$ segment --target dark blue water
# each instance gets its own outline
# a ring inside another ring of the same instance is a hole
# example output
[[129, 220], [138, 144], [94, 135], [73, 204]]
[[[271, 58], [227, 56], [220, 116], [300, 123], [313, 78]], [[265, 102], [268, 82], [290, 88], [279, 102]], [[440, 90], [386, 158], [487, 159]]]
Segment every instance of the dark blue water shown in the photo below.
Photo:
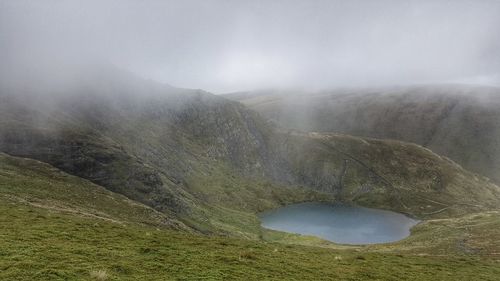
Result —
[[312, 203], [302, 203], [287, 206], [274, 210], [262, 213], [260, 216], [262, 226], [266, 228], [270, 229], [299, 234], [316, 236], [333, 242], [345, 244], [366, 244], [383, 243], [397, 241], [409, 236], [410, 232], [410, 228], [418, 223], [418, 221], [399, 213], [383, 210], [338, 204]]

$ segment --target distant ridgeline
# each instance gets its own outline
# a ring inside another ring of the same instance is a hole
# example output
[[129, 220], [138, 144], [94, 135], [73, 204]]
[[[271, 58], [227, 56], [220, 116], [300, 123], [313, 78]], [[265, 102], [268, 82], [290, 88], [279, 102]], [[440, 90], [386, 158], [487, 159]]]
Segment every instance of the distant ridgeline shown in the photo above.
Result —
[[334, 90], [315, 93], [305, 93], [289, 91], [264, 91], [229, 94], [224, 97], [239, 101], [286, 128], [315, 132], [331, 132], [366, 137], [399, 140], [419, 144], [462, 165], [467, 169], [490, 178], [498, 184], [500, 179], [500, 88], [455, 84], [445, 84], [402, 87]]

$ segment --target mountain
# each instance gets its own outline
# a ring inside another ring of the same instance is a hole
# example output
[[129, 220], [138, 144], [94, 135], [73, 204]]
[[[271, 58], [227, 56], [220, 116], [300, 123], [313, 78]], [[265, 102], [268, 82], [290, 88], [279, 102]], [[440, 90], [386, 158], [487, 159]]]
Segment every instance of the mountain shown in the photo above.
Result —
[[500, 88], [452, 84], [450, 85], [434, 85], [365, 89], [344, 89], [314, 93], [287, 91], [266, 91], [230, 94], [224, 97], [239, 101], [287, 128], [315, 132], [333, 132], [365, 137], [399, 140], [419, 144], [462, 165], [467, 169], [486, 176], [498, 183], [500, 182], [500, 113]]
[[[298, 279], [394, 279], [393, 272], [407, 275], [409, 280], [455, 280], [457, 276], [494, 280], [499, 272], [495, 257], [500, 249], [498, 243], [500, 188], [487, 178], [466, 170], [451, 160], [417, 144], [340, 134], [303, 132], [281, 128], [240, 103], [199, 90], [181, 89], [139, 78], [114, 68], [80, 73], [62, 83], [29, 83], [29, 86], [0, 84], [0, 247], [0, 279], [29, 280], [80, 279], [192, 279]], [[402, 212], [422, 220], [408, 238], [396, 243], [367, 246], [347, 246], [331, 243], [312, 237], [289, 234], [263, 229], [257, 216], [259, 212], [288, 204], [307, 201], [344, 202]]]
[[500, 201], [500, 189], [485, 178], [468, 172], [449, 160], [419, 146], [401, 142], [359, 138], [341, 135], [323, 134], [307, 134], [282, 130], [239, 103], [199, 90], [180, 89], [138, 78], [131, 74], [112, 69], [98, 72], [94, 76], [83, 73], [70, 84], [53, 88], [21, 91], [2, 90], [0, 107], [0, 151], [16, 156], [31, 158], [50, 164], [68, 173], [85, 179], [162, 212], [171, 214], [184, 224], [202, 233], [218, 233], [257, 238], [261, 235], [257, 212], [289, 203], [316, 200], [338, 200], [403, 212], [419, 217], [443, 217], [494, 208]]
[[[310, 198], [310, 192], [301, 191], [294, 187], [276, 185], [271, 191], [265, 178], [287, 177], [272, 166], [274, 159], [264, 150], [267, 146], [260, 144], [266, 140], [261, 131], [254, 128], [260, 121], [251, 117], [252, 112], [246, 110], [240, 105], [197, 90], [183, 90], [140, 79], [128, 73], [111, 70], [95, 76], [82, 76], [69, 86], [23, 92], [18, 90], [12, 94], [6, 90], [2, 94], [0, 105], [1, 109], [0, 150], [13, 155], [32, 158], [51, 164], [66, 172], [86, 179], [163, 212], [173, 212], [186, 223], [203, 232], [233, 232], [236, 223], [242, 229], [251, 227], [252, 236], [257, 236], [258, 220], [253, 214], [258, 210], [278, 206], [275, 197], [285, 192], [286, 196], [279, 197], [282, 203]], [[243, 180], [243, 175], [254, 176], [258, 179], [250, 184]], [[216, 207], [218, 202], [234, 207]], [[253, 194], [260, 194], [259, 199]]]

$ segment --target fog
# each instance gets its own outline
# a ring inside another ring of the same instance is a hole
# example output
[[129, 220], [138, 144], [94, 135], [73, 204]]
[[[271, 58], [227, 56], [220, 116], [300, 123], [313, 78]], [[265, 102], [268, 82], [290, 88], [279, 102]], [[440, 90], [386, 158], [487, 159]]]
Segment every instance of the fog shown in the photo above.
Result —
[[263, 0], [247, 1], [211, 0], [185, 1], [32, 1], [0, 1], [0, 57], [2, 78], [28, 80], [36, 76], [63, 78], [68, 66], [79, 66], [97, 63], [111, 64], [138, 74], [143, 77], [181, 87], [205, 89], [217, 93], [267, 88], [301, 88], [309, 90], [350, 86], [373, 86], [452, 82], [500, 85], [500, 1], [398, 1], [320, 1], [267, 1]]

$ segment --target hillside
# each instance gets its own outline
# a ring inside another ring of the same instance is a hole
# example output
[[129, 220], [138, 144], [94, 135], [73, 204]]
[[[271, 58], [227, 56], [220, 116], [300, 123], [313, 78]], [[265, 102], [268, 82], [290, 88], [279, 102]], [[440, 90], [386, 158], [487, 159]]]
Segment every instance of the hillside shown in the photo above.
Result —
[[407, 281], [500, 281], [500, 0], [461, 1], [277, 0], [273, 1], [187, 0], [28, 1], [0, 0], [0, 281]]
[[330, 249], [273, 243], [216, 236], [212, 237], [192, 233], [170, 218], [80, 178], [65, 173], [49, 165], [37, 161], [0, 154], [0, 262], [0, 280], [157, 280], [202, 279], [219, 280], [223, 279], [240, 280], [364, 280], [437, 280], [497, 280], [500, 273], [497, 260], [500, 249], [498, 242], [500, 216], [498, 212], [477, 213], [454, 219], [431, 220], [415, 228], [411, 237], [400, 242], [383, 245]]
[[160, 213], [151, 208], [133, 201], [124, 196], [109, 191], [102, 187], [81, 178], [67, 174], [47, 164], [33, 160], [13, 157], [0, 153], [0, 196], [2, 203], [5, 207], [22, 208], [32, 208], [91, 219], [102, 222], [112, 222], [123, 226], [129, 224], [158, 227], [164, 229], [173, 229], [183, 231], [192, 231], [167, 213]]
[[44, 88], [24, 93], [3, 91], [1, 96], [0, 151], [49, 163], [66, 172], [89, 180], [110, 190], [152, 207], [161, 212], [172, 213], [186, 224], [200, 232], [238, 235], [256, 238], [259, 234], [259, 223], [255, 215], [258, 211], [288, 203], [310, 200], [319, 196], [308, 190], [286, 183], [287, 171], [274, 162], [280, 160], [268, 152], [264, 134], [269, 130], [264, 121], [253, 117], [254, 113], [237, 104], [197, 90], [178, 89], [137, 78], [130, 74], [113, 70], [95, 77], [85, 76], [71, 85], [49, 93]]
[[325, 201], [337, 200], [404, 212], [420, 218], [441, 218], [497, 208], [500, 201], [500, 189], [485, 178], [468, 172], [451, 161], [418, 146], [399, 142], [367, 139], [338, 135], [301, 134], [281, 130], [242, 105], [202, 91], [181, 89], [137, 78], [131, 74], [117, 71], [107, 71], [95, 77], [84, 76], [70, 85], [49, 90], [25, 91], [4, 90], [0, 96], [0, 150], [11, 155], [36, 159], [50, 164], [70, 174], [83, 178], [175, 218], [198, 232], [258, 238], [263, 235], [256, 213], [285, 204], [314, 200]]
[[309, 133], [311, 134], [296, 134], [296, 143], [293, 147], [287, 146], [289, 160], [295, 172], [305, 186], [310, 186], [320, 191], [335, 194], [336, 199], [349, 202], [354, 202], [361, 205], [394, 210], [422, 218], [444, 217], [487, 209], [497, 209], [499, 205], [500, 189], [486, 178], [467, 171], [452, 161], [418, 145], [397, 141], [360, 138], [344, 135]]
[[314, 93], [287, 91], [265, 91], [225, 95], [229, 98], [240, 101], [246, 105], [287, 128], [306, 131], [343, 133], [357, 136], [400, 140], [422, 145], [441, 155], [449, 157], [467, 169], [486, 176], [498, 183], [500, 182], [500, 103], [500, 88], [463, 85], [424, 85], [422, 86], [364, 89], [344, 89]]

